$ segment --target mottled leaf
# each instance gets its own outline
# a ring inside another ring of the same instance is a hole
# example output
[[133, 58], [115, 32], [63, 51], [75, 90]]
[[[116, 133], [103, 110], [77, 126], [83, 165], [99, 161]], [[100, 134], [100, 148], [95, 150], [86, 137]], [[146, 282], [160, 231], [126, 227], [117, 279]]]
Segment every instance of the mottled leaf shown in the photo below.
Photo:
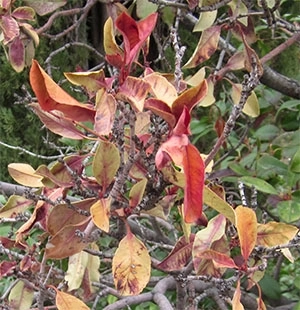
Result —
[[240, 242], [242, 257], [247, 261], [253, 249], [256, 244], [257, 238], [257, 221], [255, 212], [251, 209], [247, 207], [239, 206], [235, 209], [236, 219], [236, 226]]
[[109, 222], [110, 214], [111, 198], [109, 197], [107, 198], [102, 198], [100, 199], [92, 205], [91, 210], [90, 210], [94, 224], [102, 230], [102, 231], [107, 232], [109, 231]]
[[33, 205], [33, 201], [26, 198], [22, 196], [15, 195], [11, 195], [5, 205], [0, 209], [0, 218], [9, 218], [17, 216], [20, 213], [24, 213], [28, 208], [28, 207]]
[[29, 164], [17, 163], [12, 163], [8, 165], [8, 170], [11, 177], [17, 182], [25, 186], [32, 187], [42, 187], [44, 186], [42, 182], [42, 177], [36, 174], [35, 175], [35, 171]]
[[10, 292], [8, 298], [9, 304], [9, 308], [11, 309], [26, 310], [30, 309], [34, 298], [34, 290], [25, 282], [21, 280], [19, 280], [13, 287]]
[[176, 243], [173, 249], [165, 259], [157, 265], [157, 269], [158, 268], [166, 272], [171, 271], [180, 270], [188, 263], [191, 258], [192, 250], [193, 243], [195, 235], [190, 235], [189, 241], [186, 240], [185, 236], [180, 237]]
[[30, 7], [20, 6], [22, 7], [18, 7], [12, 12], [11, 16], [17, 19], [24, 20], [29, 20], [33, 21], [35, 17], [35, 11]]
[[5, 15], [1, 16], [1, 30], [2, 30], [4, 35], [4, 39], [3, 43], [6, 44], [11, 41], [15, 38], [19, 36], [20, 32], [19, 26], [15, 19], [12, 16], [8, 15]]
[[54, 0], [50, 1], [46, 0], [24, 0], [25, 3], [29, 6], [33, 8], [37, 13], [38, 14], [42, 16], [50, 13], [65, 5], [68, 2], [65, 0]]
[[18, 36], [14, 38], [14, 39], [9, 45], [9, 52], [8, 50], [9, 59], [10, 63], [16, 72], [20, 72], [24, 69], [25, 65], [25, 49], [23, 41], [21, 40], [19, 36]]
[[63, 137], [72, 139], [79, 140], [83, 139], [85, 136], [74, 124], [71, 120], [65, 119], [65, 117], [63, 113], [59, 111], [55, 111], [47, 112], [43, 111], [39, 105], [39, 104], [35, 103], [31, 103], [29, 106], [32, 108], [40, 119], [43, 124], [51, 131]]
[[112, 270], [115, 286], [119, 293], [123, 295], [138, 295], [146, 286], [150, 278], [151, 264], [151, 260], [149, 255], [147, 249], [143, 243], [138, 239], [129, 231], [128, 231], [126, 236], [121, 240], [112, 261]]
[[103, 187], [103, 191], [105, 192], [107, 187], [111, 184], [119, 168], [120, 164], [120, 156], [118, 148], [112, 143], [108, 142], [100, 141], [93, 160], [93, 175], [97, 180], [99, 184]]
[[203, 31], [197, 46], [193, 54], [186, 64], [185, 64], [183, 68], [192, 68], [197, 66], [210, 58], [215, 52], [217, 48], [220, 36], [221, 29], [221, 25], [217, 25], [209, 28]]
[[257, 231], [257, 245], [261, 245], [267, 247], [271, 247], [279, 245], [288, 244], [290, 240], [294, 238], [298, 231], [298, 227], [290, 225], [283, 223], [273, 222], [269, 222], [265, 224], [258, 224]]

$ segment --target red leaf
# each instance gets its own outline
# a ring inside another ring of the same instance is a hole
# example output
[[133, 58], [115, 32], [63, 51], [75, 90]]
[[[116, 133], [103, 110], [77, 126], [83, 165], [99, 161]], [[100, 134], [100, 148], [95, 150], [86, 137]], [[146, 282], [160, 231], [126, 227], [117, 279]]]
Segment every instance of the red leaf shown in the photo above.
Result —
[[48, 111], [57, 110], [63, 113], [65, 117], [70, 119], [74, 121], [89, 121], [93, 122], [95, 115], [95, 110], [90, 106], [80, 103], [75, 99], [67, 93], [52, 80], [48, 74], [42, 69], [36, 60], [33, 60], [32, 65], [30, 72], [30, 83], [35, 94], [41, 107], [44, 111]]
[[1, 18], [1, 30], [2, 30], [4, 35], [4, 39], [3, 43], [6, 44], [11, 41], [16, 37], [19, 36], [20, 32], [19, 26], [15, 19], [13, 18], [9, 15], [3, 15]]
[[0, 264], [0, 279], [6, 276], [8, 276], [12, 274], [17, 264], [16, 262], [12, 261], [2, 261]]
[[29, 20], [33, 21], [35, 16], [35, 12], [34, 11], [31, 7], [18, 7], [12, 12], [12, 16], [15, 18], [25, 20]]
[[185, 154], [183, 158], [183, 166], [185, 177], [186, 182], [184, 192], [184, 219], [186, 223], [197, 223], [197, 221], [201, 220], [202, 212], [203, 197], [204, 179], [204, 175], [205, 167], [202, 159], [196, 147], [189, 143], [185, 148]]
[[235, 209], [236, 219], [236, 226], [240, 242], [242, 255], [245, 260], [246, 261], [251, 253], [256, 243], [257, 239], [257, 221], [255, 212], [251, 209], [247, 207], [239, 206]]
[[80, 140], [84, 138], [85, 136], [74, 124], [72, 121], [65, 118], [63, 113], [59, 111], [53, 111], [49, 112], [43, 111], [38, 103], [31, 103], [30, 105], [34, 110], [37, 115], [40, 119], [43, 124], [51, 131], [61, 136], [72, 139], [76, 140]]
[[165, 259], [160, 263], [156, 266], [158, 268], [166, 272], [169, 271], [173, 271], [182, 269], [187, 263], [190, 260], [192, 252], [192, 248], [195, 235], [191, 234], [188, 243], [184, 236], [180, 237], [176, 243], [175, 247], [173, 249]]
[[190, 135], [191, 133], [189, 125], [190, 126], [191, 117], [189, 112], [186, 106], [184, 106], [184, 108], [180, 117], [179, 118], [177, 123], [174, 129], [173, 130], [172, 134], [180, 136], [181, 135]]
[[233, 259], [231, 258], [226, 254], [215, 251], [216, 250], [207, 249], [198, 255], [199, 258], [213, 260], [214, 264], [219, 268], [221, 267], [232, 268], [238, 268]]
[[14, 68], [16, 72], [20, 72], [24, 69], [25, 65], [25, 50], [23, 42], [18, 35], [9, 45], [9, 60], [13, 68]]

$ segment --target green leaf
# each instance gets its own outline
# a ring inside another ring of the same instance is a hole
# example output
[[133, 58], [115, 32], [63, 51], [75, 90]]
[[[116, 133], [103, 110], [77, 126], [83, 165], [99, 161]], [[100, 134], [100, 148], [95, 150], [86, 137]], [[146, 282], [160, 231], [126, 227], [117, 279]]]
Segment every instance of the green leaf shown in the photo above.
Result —
[[278, 194], [275, 188], [264, 180], [255, 177], [245, 176], [238, 179], [246, 185], [252, 187], [250, 186], [254, 186], [258, 191], [270, 194], [274, 194], [276, 195]]
[[259, 139], [263, 141], [268, 141], [268, 142], [276, 137], [279, 133], [279, 128], [271, 124], [268, 124], [261, 127], [255, 132], [255, 136]]
[[279, 202], [277, 206], [278, 212], [280, 219], [284, 221], [284, 222], [291, 223], [299, 220], [300, 218], [300, 203], [297, 202], [293, 200], [287, 200], [289, 201], [285, 201]]
[[230, 169], [236, 173], [240, 175], [245, 176], [250, 175], [250, 174], [249, 170], [248, 170], [241, 165], [242, 164], [236, 163], [230, 163], [229, 166]]
[[136, 0], [136, 12], [137, 16], [141, 19], [145, 18], [152, 13], [156, 12], [158, 8], [158, 5], [147, 0]]
[[296, 173], [300, 173], [300, 147], [293, 157], [291, 162], [290, 167], [291, 171]]
[[272, 170], [272, 172], [282, 175], [286, 175], [287, 174], [288, 166], [284, 163], [278, 159], [273, 156], [267, 155], [263, 155], [258, 161], [258, 165], [262, 168], [266, 170]]

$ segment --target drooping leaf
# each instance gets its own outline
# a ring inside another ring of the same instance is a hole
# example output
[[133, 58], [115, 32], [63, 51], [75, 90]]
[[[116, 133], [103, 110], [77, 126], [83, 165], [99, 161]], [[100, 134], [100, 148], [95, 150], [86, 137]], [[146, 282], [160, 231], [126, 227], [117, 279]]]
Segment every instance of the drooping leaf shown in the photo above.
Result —
[[26, 198], [22, 196], [15, 195], [11, 195], [5, 205], [0, 209], [0, 218], [8, 218], [17, 216], [19, 213], [23, 213], [26, 211], [29, 206], [33, 205], [33, 201]]
[[44, 0], [25, 0], [24, 2], [29, 6], [35, 10], [37, 14], [41, 15], [42, 16], [50, 13], [65, 5], [68, 2], [65, 0], [54, 0], [50, 1]]
[[51, 78], [40, 66], [36, 60], [33, 60], [30, 72], [30, 83], [33, 90], [38, 100], [40, 106], [43, 110], [47, 112], [55, 110], [62, 112], [66, 118], [75, 121], [89, 121], [94, 122], [95, 112], [94, 108], [86, 104], [79, 103], [79, 102], [67, 93], [51, 79]]
[[143, 80], [142, 79], [129, 76], [130, 77], [127, 77], [123, 84], [120, 86], [119, 91], [116, 96], [117, 99], [120, 99], [129, 102], [134, 110], [140, 112], [142, 112], [144, 107], [144, 103], [149, 91], [150, 87], [148, 83]]
[[231, 223], [235, 224], [235, 214], [233, 208], [223, 199], [206, 186], [204, 188], [203, 199], [204, 203], [217, 211], [231, 221]]
[[109, 94], [103, 89], [104, 90], [99, 90], [96, 95], [96, 111], [94, 129], [99, 135], [108, 135], [111, 131], [112, 128], [116, 110], [116, 102], [115, 97], [110, 94]]
[[54, 288], [56, 292], [56, 305], [58, 309], [59, 310], [68, 310], [73, 309], [84, 310], [88, 310], [91, 309], [87, 306], [79, 299], [74, 296], [71, 295], [60, 291], [54, 287], [52, 285], [52, 288]]
[[235, 290], [232, 300], [232, 310], [244, 310], [244, 308], [240, 301], [241, 297], [240, 280], [238, 280], [236, 289]]
[[197, 221], [201, 219], [202, 213], [203, 196], [204, 178], [204, 164], [202, 159], [196, 147], [189, 143], [185, 148], [185, 153], [183, 159], [183, 166], [185, 177], [184, 200], [184, 216], [185, 222], [190, 223], [197, 223]]
[[12, 66], [16, 72], [20, 72], [24, 69], [25, 65], [25, 49], [23, 41], [21, 40], [19, 36], [16, 36], [10, 44], [9, 42], [9, 49], [8, 53], [9, 57], [9, 60]]
[[102, 198], [93, 204], [90, 211], [92, 216], [93, 221], [95, 225], [105, 232], [108, 232], [109, 230], [110, 207], [111, 203], [111, 197], [107, 197], [109, 198]]
[[151, 264], [151, 260], [149, 255], [147, 249], [143, 243], [138, 239], [129, 231], [128, 231], [126, 236], [121, 240], [112, 261], [112, 270], [115, 286], [119, 293], [123, 295], [138, 295], [144, 288], [147, 285], [150, 278]]
[[30, 309], [34, 298], [34, 290], [27, 285], [25, 281], [19, 280], [16, 285], [14, 285], [10, 292], [8, 297], [9, 303], [9, 308], [11, 309], [26, 310]]
[[113, 143], [101, 141], [100, 142], [93, 160], [93, 175], [97, 180], [99, 184], [103, 187], [103, 191], [105, 192], [106, 188], [110, 185], [114, 178], [119, 168], [120, 164], [120, 156], [119, 151]]
[[42, 177], [36, 174], [35, 175], [35, 170], [28, 164], [16, 163], [12, 163], [8, 165], [8, 170], [10, 175], [14, 180], [20, 184], [31, 187], [42, 187], [44, 186], [42, 182]]
[[[252, 91], [250, 95], [247, 99], [242, 111], [247, 115], [252, 117], [256, 117], [259, 116], [260, 112], [260, 109], [257, 97], [254, 91]], [[241, 84], [234, 84], [233, 83], [232, 88], [231, 96], [234, 103], [234, 104], [238, 104], [241, 98], [242, 86]]]
[[181, 270], [189, 261], [191, 257], [192, 252], [192, 248], [195, 235], [190, 235], [190, 237], [187, 242], [185, 236], [180, 237], [176, 243], [173, 249], [165, 259], [157, 265], [157, 269], [158, 268], [166, 272], [170, 271]]
[[119, 57], [123, 57], [123, 53], [122, 49], [120, 49], [116, 42], [115, 37], [114, 29], [113, 25], [113, 21], [111, 17], [109, 17], [106, 21], [104, 25], [104, 48], [106, 55], [119, 55]]
[[209, 59], [215, 52], [217, 48], [220, 36], [221, 29], [221, 25], [216, 25], [204, 30], [201, 36], [197, 46], [193, 54], [186, 64], [182, 67], [185, 68], [192, 68], [197, 66], [203, 62]]
[[251, 187], [252, 186], [253, 186], [259, 191], [270, 194], [274, 194], [276, 195], [278, 194], [275, 188], [264, 180], [254, 177], [248, 176], [246, 176], [239, 178], [239, 180], [246, 185]]
[[38, 103], [31, 103], [29, 106], [31, 107], [40, 119], [43, 124], [51, 131], [63, 137], [72, 139], [79, 140], [83, 139], [85, 137], [84, 133], [79, 130], [74, 124], [71, 120], [69, 120], [65, 119], [64, 115], [61, 111], [56, 111], [46, 112], [42, 110]]
[[138, 182], [132, 186], [132, 187], [129, 194], [129, 204], [131, 208], [133, 208], [137, 206], [141, 201], [143, 197], [146, 187], [147, 183], [147, 179], [145, 178], [144, 178]]
[[[32, 39], [33, 43], [34, 43], [33, 48], [38, 46], [39, 44], [39, 37], [36, 31], [33, 27], [33, 26], [27, 23], [23, 23], [19, 22], [19, 25], [23, 33], [25, 33], [28, 37]], [[34, 54], [33, 52], [29, 63], [29, 58], [27, 54], [26, 57], [26, 65], [30, 66], [31, 65]], [[26, 48], [25, 46], [25, 51], [28, 52], [28, 50], [27, 48], [29, 43], [28, 42]]]
[[265, 224], [258, 224], [257, 231], [257, 244], [260, 245], [267, 247], [271, 247], [273, 246], [286, 244], [291, 240], [294, 238], [298, 231], [298, 227], [290, 225], [283, 223], [273, 222], [269, 222]]
[[50, 239], [46, 245], [45, 256], [46, 254], [47, 259], [62, 259], [70, 256], [80, 252], [87, 246], [87, 244], [82, 237], [78, 236], [78, 231], [84, 231], [90, 220], [89, 218], [85, 218], [82, 222], [76, 225], [69, 225], [65, 226], [55, 235]]
[[257, 239], [257, 221], [255, 212], [251, 209], [243, 206], [239, 206], [235, 209], [236, 219], [236, 226], [240, 242], [242, 257], [247, 261], [256, 243]]

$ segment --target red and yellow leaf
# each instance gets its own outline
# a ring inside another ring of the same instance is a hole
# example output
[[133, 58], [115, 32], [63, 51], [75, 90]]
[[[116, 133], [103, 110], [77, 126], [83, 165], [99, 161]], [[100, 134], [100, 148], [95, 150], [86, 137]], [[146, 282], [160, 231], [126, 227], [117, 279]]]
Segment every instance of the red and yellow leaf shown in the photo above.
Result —
[[223, 267], [228, 268], [238, 268], [233, 259], [231, 258], [226, 254], [215, 251], [215, 250], [208, 249], [198, 254], [198, 257], [201, 258], [209, 260], [212, 260], [214, 264], [217, 268]]
[[109, 231], [110, 208], [111, 204], [111, 197], [107, 197], [109, 198], [104, 198], [100, 199], [92, 205], [92, 206], [90, 210], [94, 224], [102, 230], [102, 231], [107, 232]]
[[35, 13], [34, 9], [30, 7], [22, 6], [23, 7], [18, 7], [15, 9], [14, 10], [11, 15], [12, 16], [17, 19], [24, 20], [29, 20], [33, 21], [35, 17]]
[[29, 207], [33, 205], [33, 201], [26, 198], [22, 196], [15, 195], [11, 195], [5, 205], [0, 209], [0, 218], [9, 218], [17, 216], [20, 213], [24, 213]]
[[289, 241], [293, 239], [297, 233], [299, 229], [295, 226], [290, 225], [283, 223], [273, 222], [269, 222], [265, 224], [258, 224], [257, 231], [257, 244], [260, 245], [267, 247], [272, 247], [277, 245], [281, 245], [289, 243]]
[[34, 187], [42, 187], [44, 186], [42, 182], [42, 177], [34, 173], [36, 172], [29, 164], [17, 163], [12, 163], [8, 165], [8, 170], [11, 177], [17, 182], [25, 186]]
[[195, 235], [191, 234], [188, 243], [185, 237], [185, 236], [180, 237], [176, 243], [174, 248], [164, 260], [156, 266], [158, 268], [166, 272], [171, 271], [179, 270], [183, 268], [189, 261], [191, 257], [192, 252], [192, 248]]
[[116, 42], [115, 38], [115, 34], [113, 25], [113, 21], [111, 17], [109, 17], [106, 21], [104, 25], [104, 38], [103, 45], [104, 43], [104, 48], [106, 55], [118, 55], [123, 56], [123, 52], [119, 47]]
[[239, 206], [235, 209], [236, 219], [236, 226], [240, 242], [242, 257], [247, 261], [256, 243], [257, 239], [257, 221], [255, 212], [251, 209], [247, 207]]
[[33, 60], [32, 65], [30, 72], [30, 83], [33, 90], [38, 100], [39, 104], [43, 110], [48, 112], [54, 110], [62, 112], [66, 118], [70, 119], [74, 121], [89, 121], [93, 122], [95, 115], [95, 111], [93, 107], [80, 103], [66, 92], [52, 80], [50, 76], [42, 69], [36, 60]]
[[203, 31], [197, 46], [192, 56], [184, 66], [183, 68], [191, 68], [195, 67], [205, 61], [209, 59], [215, 52], [218, 46], [220, 35], [222, 25], [217, 25], [206, 29]]
[[100, 141], [93, 160], [93, 174], [99, 184], [103, 187], [103, 191], [105, 192], [107, 188], [112, 182], [119, 168], [120, 164], [120, 156], [118, 148], [112, 143], [108, 142]]
[[149, 255], [147, 249], [143, 243], [138, 239], [129, 231], [128, 231], [126, 236], [121, 240], [112, 261], [112, 270], [116, 289], [123, 295], [138, 295], [146, 286], [150, 278], [151, 264], [151, 260]]
[[96, 98], [96, 113], [95, 117], [94, 130], [100, 135], [108, 135], [111, 131], [113, 124], [115, 116], [116, 108], [116, 101], [114, 97], [110, 94], [108, 94], [104, 89], [97, 91]]

